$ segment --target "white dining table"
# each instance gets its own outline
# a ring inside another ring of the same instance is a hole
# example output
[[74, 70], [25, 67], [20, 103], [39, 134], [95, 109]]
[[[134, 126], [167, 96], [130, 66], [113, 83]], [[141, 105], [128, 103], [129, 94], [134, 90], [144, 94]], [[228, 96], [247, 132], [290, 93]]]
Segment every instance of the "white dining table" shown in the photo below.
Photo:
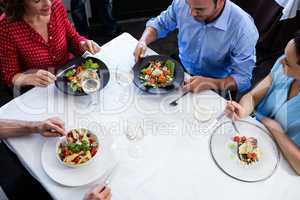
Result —
[[[166, 95], [152, 95], [142, 92], [132, 84], [120, 83], [116, 71], [128, 74], [134, 63], [133, 51], [138, 41], [128, 33], [124, 33], [103, 46], [101, 52], [95, 55], [107, 65], [110, 71], [110, 80], [107, 86], [99, 92], [98, 97], [99, 104], [91, 109], [86, 106], [89, 97], [78, 97], [68, 96], [59, 91], [54, 85], [44, 88], [34, 88], [0, 108], [0, 117], [7, 119], [34, 120], [42, 120], [49, 117], [58, 116], [65, 121], [67, 130], [77, 127], [86, 127], [100, 132], [107, 137], [111, 137], [112, 141], [110, 145], [113, 155], [111, 162], [119, 162], [118, 166], [111, 180], [112, 200], [201, 200], [205, 199], [252, 200], [295, 200], [300, 198], [300, 179], [289, 166], [286, 160], [282, 157], [279, 165], [273, 176], [263, 182], [249, 183], [242, 182], [229, 177], [218, 168], [211, 157], [209, 149], [209, 138], [213, 131], [212, 121], [224, 110], [226, 101], [213, 91], [205, 91], [195, 94], [190, 93], [181, 99], [176, 107], [169, 106], [170, 102], [181, 94], [178, 90]], [[53, 181], [44, 171], [41, 161], [41, 153], [44, 144], [48, 139], [36, 134], [28, 136], [6, 139], [6, 143], [15, 153], [34, 178], [38, 180], [54, 199], [61, 200], [77, 200], [82, 199], [89, 188], [103, 181], [102, 177], [90, 184], [78, 187], [67, 187]], [[145, 136], [136, 141], [128, 140], [121, 126], [128, 119], [142, 122]], [[211, 121], [201, 122], [195, 119], [193, 113], [195, 109], [199, 105], [207, 107], [213, 113]], [[254, 118], [245, 119], [261, 125]], [[148, 48], [147, 55], [157, 54]], [[229, 120], [224, 117], [222, 121]]]

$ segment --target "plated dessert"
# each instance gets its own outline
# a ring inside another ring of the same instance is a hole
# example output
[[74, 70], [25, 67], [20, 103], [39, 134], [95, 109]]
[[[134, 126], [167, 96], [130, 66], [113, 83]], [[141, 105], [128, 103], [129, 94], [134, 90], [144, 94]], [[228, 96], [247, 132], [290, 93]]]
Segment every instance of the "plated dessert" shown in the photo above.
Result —
[[232, 139], [237, 145], [237, 155], [240, 161], [245, 164], [248, 165], [253, 164], [259, 161], [261, 155], [260, 150], [258, 147], [258, 143], [256, 138], [252, 137], [249, 137], [237, 135], [232, 138]]

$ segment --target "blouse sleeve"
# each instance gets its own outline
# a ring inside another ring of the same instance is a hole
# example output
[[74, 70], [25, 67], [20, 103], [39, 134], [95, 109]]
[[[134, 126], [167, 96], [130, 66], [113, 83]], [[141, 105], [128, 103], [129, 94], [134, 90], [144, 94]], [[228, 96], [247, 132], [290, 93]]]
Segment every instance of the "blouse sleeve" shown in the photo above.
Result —
[[73, 53], [74, 53], [78, 56], [80, 56], [85, 52], [79, 48], [79, 43], [82, 41], [86, 40], [86, 38], [80, 35], [79, 34], [69, 20], [67, 14], [66, 10], [64, 6], [60, 1], [56, 1], [57, 5], [57, 10], [60, 15], [62, 15], [62, 18], [61, 18], [64, 22], [66, 32], [66, 36], [69, 44]]
[[0, 46], [2, 50], [0, 52], [0, 71], [2, 79], [7, 86], [12, 87], [13, 83], [12, 82], [13, 77], [18, 73], [22, 72], [21, 71], [18, 58], [17, 48], [15, 44], [11, 38], [10, 39], [10, 35], [8, 32], [8, 28], [5, 24], [5, 20], [0, 21]]
[[273, 66], [271, 70], [272, 81], [274, 82], [274, 83], [279, 81], [283, 78], [285, 77], [283, 71], [283, 66], [280, 62], [284, 56], [285, 55], [283, 55], [279, 57]]

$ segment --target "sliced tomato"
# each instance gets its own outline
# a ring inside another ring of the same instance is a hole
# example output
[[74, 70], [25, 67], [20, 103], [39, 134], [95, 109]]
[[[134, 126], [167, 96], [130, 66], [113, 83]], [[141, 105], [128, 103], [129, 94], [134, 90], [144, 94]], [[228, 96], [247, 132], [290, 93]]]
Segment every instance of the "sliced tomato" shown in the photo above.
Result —
[[90, 144], [93, 144], [94, 140], [90, 138], [89, 141]]
[[69, 149], [65, 148], [62, 150], [62, 152], [64, 156], [65, 157], [72, 154], [72, 153]]
[[71, 76], [67, 78], [69, 81], [72, 81], [76, 79], [76, 77], [72, 76]]
[[151, 79], [149, 80], [150, 84], [155, 84], [155, 79]]
[[162, 75], [160, 76], [159, 77], [159, 82], [164, 83], [166, 82], [166, 77]]
[[145, 74], [150, 75], [152, 74], [152, 70], [149, 68], [145, 70]]
[[97, 148], [96, 147], [92, 147], [90, 151], [92, 156], [94, 156], [97, 152]]
[[80, 156], [78, 156], [74, 158], [73, 162], [78, 163], [80, 160]]

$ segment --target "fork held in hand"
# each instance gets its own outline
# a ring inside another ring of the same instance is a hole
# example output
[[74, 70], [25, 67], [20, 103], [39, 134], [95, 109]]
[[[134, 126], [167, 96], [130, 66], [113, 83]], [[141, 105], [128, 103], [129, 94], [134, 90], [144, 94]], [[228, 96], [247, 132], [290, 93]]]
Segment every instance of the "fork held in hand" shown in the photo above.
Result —
[[[239, 130], [237, 128], [235, 121], [234, 122], [232, 118], [231, 121], [231, 122], [234, 129], [238, 134], [240, 134]], [[230, 101], [231, 103], [232, 101], [232, 99], [231, 92], [228, 88], [228, 94]]]

